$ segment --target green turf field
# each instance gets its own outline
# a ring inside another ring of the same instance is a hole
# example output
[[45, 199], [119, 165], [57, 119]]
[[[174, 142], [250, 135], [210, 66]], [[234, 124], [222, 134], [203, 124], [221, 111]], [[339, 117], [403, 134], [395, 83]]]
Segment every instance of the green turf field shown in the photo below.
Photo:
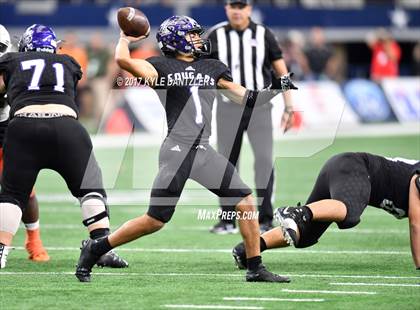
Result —
[[[79, 254], [78, 247], [87, 234], [82, 226], [79, 207], [67, 192], [64, 184], [56, 173], [42, 172], [36, 184], [41, 206], [41, 224], [44, 244], [49, 248], [51, 263], [35, 264], [27, 260], [23, 249], [24, 229], [20, 230], [14, 242], [17, 249], [10, 254], [7, 269], [0, 271], [0, 309], [45, 309], [49, 308], [72, 309], [166, 309], [170, 307], [186, 308], [190, 305], [205, 309], [245, 309], [292, 309], [299, 308], [326, 309], [420, 309], [420, 272], [415, 270], [411, 259], [407, 220], [397, 220], [383, 211], [370, 208], [365, 212], [362, 223], [353, 230], [337, 231], [335, 224], [314, 247], [304, 250], [288, 249], [264, 252], [263, 259], [270, 270], [291, 276], [292, 284], [278, 284], [245, 283], [244, 272], [235, 269], [229, 251], [240, 239], [240, 235], [216, 236], [207, 232], [213, 221], [197, 221], [198, 209], [216, 209], [217, 200], [194, 184], [190, 183], [173, 219], [162, 231], [122, 247], [118, 252], [130, 262], [130, 268], [122, 270], [95, 269], [92, 283], [79, 283], [72, 274]], [[420, 140], [417, 135], [379, 138], [342, 138], [326, 149], [309, 158], [279, 158], [276, 162], [276, 206], [304, 201], [323, 162], [334, 154], [345, 151], [367, 151], [388, 156], [398, 156], [420, 159]], [[123, 200], [121, 204], [111, 203], [112, 226], [117, 227], [128, 219], [142, 214], [147, 209], [147, 192], [156, 171], [157, 148], [151, 147], [126, 151], [122, 167], [117, 163], [122, 150], [110, 149], [98, 149], [96, 153], [104, 172], [106, 183], [112, 183], [112, 175], [118, 175], [114, 191], [110, 191], [110, 201]], [[247, 145], [242, 153], [241, 168], [245, 180], [252, 184], [252, 159]], [[301, 148], [311, 143], [303, 141], [288, 141], [276, 146], [280, 151]], [[141, 156], [143, 163], [132, 172], [132, 158]], [[267, 300], [252, 300], [252, 298], [267, 298]]]

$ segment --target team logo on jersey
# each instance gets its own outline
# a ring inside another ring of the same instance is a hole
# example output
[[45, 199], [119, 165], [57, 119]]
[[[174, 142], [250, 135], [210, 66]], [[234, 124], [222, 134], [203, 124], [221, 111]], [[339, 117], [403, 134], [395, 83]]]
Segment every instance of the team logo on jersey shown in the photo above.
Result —
[[191, 66], [190, 66], [186, 68], [185, 71], [195, 71], [195, 69]]
[[[206, 74], [196, 73], [194, 68], [190, 67], [195, 71], [188, 71], [183, 72], [171, 73], [167, 75], [165, 81], [165, 77], [161, 77], [160, 83], [168, 87], [178, 86], [182, 87], [189, 86], [195, 86], [202, 87], [215, 86], [215, 79], [210, 76]], [[188, 70], [189, 68], [184, 69]]]

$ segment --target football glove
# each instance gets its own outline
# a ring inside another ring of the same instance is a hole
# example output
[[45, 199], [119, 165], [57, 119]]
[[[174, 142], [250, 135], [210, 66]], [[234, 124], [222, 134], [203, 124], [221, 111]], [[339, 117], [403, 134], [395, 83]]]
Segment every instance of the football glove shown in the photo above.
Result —
[[278, 78], [273, 79], [272, 89], [279, 89], [283, 92], [290, 90], [290, 89], [297, 90], [298, 88], [297, 86], [293, 84], [292, 78], [294, 74], [293, 72], [289, 72], [289, 73]]

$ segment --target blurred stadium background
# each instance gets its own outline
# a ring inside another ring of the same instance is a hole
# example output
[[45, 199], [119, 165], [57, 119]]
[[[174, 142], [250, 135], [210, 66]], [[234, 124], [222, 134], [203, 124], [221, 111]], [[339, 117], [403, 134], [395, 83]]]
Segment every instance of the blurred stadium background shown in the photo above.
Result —
[[[72, 274], [79, 251], [78, 246], [86, 233], [80, 221], [80, 212], [61, 178], [54, 172], [43, 171], [37, 180], [36, 189], [40, 204], [42, 236], [53, 260], [47, 264], [35, 264], [27, 260], [23, 245], [24, 233], [21, 229], [15, 240], [16, 251], [11, 254], [7, 269], [0, 274], [0, 309], [96, 308], [106, 305], [110, 308], [129, 309], [161, 309], [166, 304], [222, 304], [253, 309], [290, 309], [296, 307], [296, 297], [308, 297], [298, 303], [316, 309], [334, 308], [345, 309], [419, 309], [418, 276], [413, 269], [409, 248], [407, 220], [397, 221], [380, 210], [367, 209], [360, 227], [347, 231], [330, 229], [319, 244], [308, 250], [281, 250], [264, 253], [264, 260], [272, 271], [293, 276], [293, 282], [286, 287], [263, 285], [257, 287], [243, 281], [243, 273], [233, 270], [229, 249], [239, 241], [239, 235], [216, 236], [207, 232], [213, 221], [197, 221], [197, 208], [215, 210], [218, 203], [214, 196], [195, 184], [189, 183], [172, 222], [162, 232], [129, 244], [118, 250], [131, 264], [127, 271], [95, 270], [94, 284], [81, 287]], [[254, 9], [254, 20], [267, 24], [276, 34], [289, 69], [295, 73], [299, 90], [293, 94], [297, 112], [297, 125], [284, 136], [280, 129], [282, 102], [274, 104], [275, 151], [277, 172], [275, 207], [305, 200], [322, 165], [333, 154], [348, 151], [364, 151], [395, 157], [420, 158], [420, 1], [414, 0], [257, 0]], [[0, 0], [0, 23], [7, 27], [15, 44], [26, 27], [34, 23], [42, 23], [53, 27], [63, 42], [60, 52], [72, 55], [82, 65], [85, 76], [79, 87], [78, 101], [82, 121], [92, 133], [97, 158], [103, 171], [105, 185], [108, 190], [113, 228], [147, 210], [149, 191], [156, 172], [158, 147], [165, 134], [164, 112], [153, 91], [136, 87], [117, 87], [116, 78], [124, 75], [113, 62], [113, 52], [119, 33], [116, 18], [117, 8], [124, 6], [138, 7], [147, 15], [153, 28], [151, 36], [139, 45], [132, 47], [133, 57], [145, 58], [159, 54], [154, 37], [161, 20], [173, 14], [189, 14], [208, 28], [226, 19], [222, 0], [170, 0], [116, 1]], [[372, 62], [380, 62], [384, 48], [377, 44], [378, 57], [374, 58], [367, 42], [381, 39], [401, 51], [397, 73], [379, 75], [371, 70]], [[246, 183], [253, 184], [252, 154], [249, 145], [245, 143], [241, 160], [241, 172]], [[264, 297], [281, 297], [287, 299], [270, 302], [222, 299], [231, 296]], [[368, 291], [359, 293], [330, 293], [341, 289], [349, 291]], [[357, 282], [364, 282], [363, 287], [353, 287]]]
[[[294, 135], [312, 134], [320, 129], [335, 135], [337, 129], [349, 128], [351, 132], [357, 132], [360, 124], [399, 124], [398, 131], [411, 132], [419, 130], [420, 108], [420, 1], [413, 0], [256, 0], [254, 8], [253, 19], [269, 26], [276, 34], [287, 64], [299, 82], [300, 90], [294, 96], [297, 113], [297, 122]], [[174, 14], [191, 15], [207, 28], [226, 20], [222, 0], [183, 0], [179, 1], [163, 0], [113, 1], [101, 0], [81, 1], [75, 0], [61, 1], [57, 0], [19, 1], [1, 0], [0, 5], [0, 23], [6, 26], [14, 37], [15, 42], [26, 27], [33, 23], [43, 23], [52, 26], [63, 41], [61, 52], [74, 56], [82, 65], [85, 76], [79, 87], [78, 103], [81, 110], [81, 118], [92, 133], [122, 134], [131, 132], [133, 124], [136, 132], [164, 135], [163, 112], [152, 93], [137, 89], [122, 90], [109, 92], [115, 85], [116, 77], [125, 74], [119, 72], [113, 60], [113, 51], [119, 32], [115, 17], [117, 9], [122, 6], [134, 6], [144, 11], [150, 20], [153, 30], [149, 39], [132, 48], [133, 57], [146, 58], [159, 53], [154, 36], [156, 29], [163, 19]], [[397, 61], [399, 72], [375, 73], [372, 64], [383, 60], [384, 46], [387, 41], [401, 55]], [[279, 129], [281, 103], [273, 109], [275, 128]], [[367, 42], [376, 42], [377, 53], [375, 58]], [[395, 126], [391, 127], [390, 132], [395, 133]], [[276, 137], [282, 136], [279, 130]], [[383, 129], [374, 130], [383, 133]]]

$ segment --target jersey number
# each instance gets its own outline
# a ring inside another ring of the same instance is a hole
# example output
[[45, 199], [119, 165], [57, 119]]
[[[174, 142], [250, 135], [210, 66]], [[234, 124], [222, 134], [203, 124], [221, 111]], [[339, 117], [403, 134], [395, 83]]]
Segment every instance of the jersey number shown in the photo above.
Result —
[[[32, 59], [34, 60], [29, 60], [21, 62], [22, 70], [30, 70], [34, 67], [34, 70], [30, 84], [28, 87], [28, 90], [40, 90], [39, 84], [41, 77], [45, 67], [45, 63], [44, 59]], [[54, 87], [54, 91], [64, 92], [64, 69], [62, 63], [55, 63], [52, 65], [55, 70], [56, 80], [56, 84]]]
[[189, 88], [192, 95], [193, 100], [196, 108], [196, 117], [195, 122], [198, 124], [202, 124], [203, 120], [201, 103], [200, 98], [198, 92], [199, 89], [198, 86], [193, 86]]

